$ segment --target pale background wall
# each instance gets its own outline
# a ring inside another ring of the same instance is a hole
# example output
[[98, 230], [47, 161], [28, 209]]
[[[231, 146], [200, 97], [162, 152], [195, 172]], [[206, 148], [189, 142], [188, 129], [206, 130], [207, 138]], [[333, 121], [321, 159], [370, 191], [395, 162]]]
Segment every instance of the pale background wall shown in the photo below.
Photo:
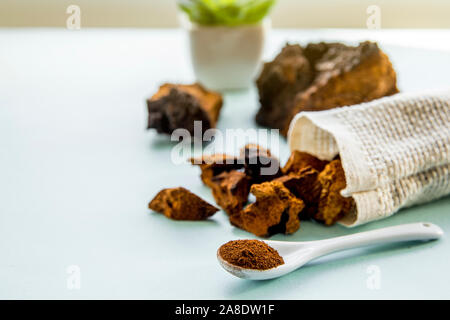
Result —
[[[366, 8], [370, 5], [379, 5], [382, 11], [382, 28], [450, 28], [450, 0], [315, 0], [311, 1], [301, 0], [279, 0], [271, 15], [274, 27], [310, 28], [323, 27], [360, 28], [366, 26]], [[175, 0], [28, 0], [0, 0], [0, 26], [64, 26], [67, 17], [66, 8], [71, 4], [80, 5], [82, 13], [82, 27], [178, 27], [177, 12]]]

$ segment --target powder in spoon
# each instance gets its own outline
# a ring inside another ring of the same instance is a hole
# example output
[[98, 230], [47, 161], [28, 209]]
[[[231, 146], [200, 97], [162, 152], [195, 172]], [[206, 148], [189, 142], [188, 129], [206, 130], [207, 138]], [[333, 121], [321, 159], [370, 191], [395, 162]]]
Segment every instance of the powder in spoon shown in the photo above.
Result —
[[277, 267], [278, 266], [284, 264], [284, 260], [275, 249], [266, 244], [265, 242], [257, 240], [236, 240], [234, 241], [230, 241], [226, 243], [219, 248], [218, 252], [222, 259], [233, 265], [249, 269], [265, 270]]

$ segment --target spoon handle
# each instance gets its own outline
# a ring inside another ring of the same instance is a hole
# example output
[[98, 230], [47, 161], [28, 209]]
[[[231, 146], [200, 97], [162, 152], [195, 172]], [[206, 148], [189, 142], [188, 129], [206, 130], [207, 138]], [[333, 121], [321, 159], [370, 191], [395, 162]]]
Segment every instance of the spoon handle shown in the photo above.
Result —
[[390, 227], [339, 237], [316, 241], [314, 241], [314, 246], [318, 251], [319, 255], [327, 254], [332, 252], [359, 247], [363, 246], [381, 244], [393, 242], [421, 240], [430, 240], [437, 239], [443, 235], [442, 229], [436, 225], [424, 222], [407, 224]]

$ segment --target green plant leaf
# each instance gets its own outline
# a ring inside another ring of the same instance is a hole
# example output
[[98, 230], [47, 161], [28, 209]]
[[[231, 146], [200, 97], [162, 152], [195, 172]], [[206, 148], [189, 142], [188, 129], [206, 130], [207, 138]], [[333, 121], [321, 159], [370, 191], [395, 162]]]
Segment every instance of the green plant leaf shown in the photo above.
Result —
[[262, 20], [269, 12], [277, 0], [179, 0], [178, 5], [181, 10], [186, 13], [192, 22], [203, 25], [215, 25], [236, 26], [248, 24], [255, 24]]

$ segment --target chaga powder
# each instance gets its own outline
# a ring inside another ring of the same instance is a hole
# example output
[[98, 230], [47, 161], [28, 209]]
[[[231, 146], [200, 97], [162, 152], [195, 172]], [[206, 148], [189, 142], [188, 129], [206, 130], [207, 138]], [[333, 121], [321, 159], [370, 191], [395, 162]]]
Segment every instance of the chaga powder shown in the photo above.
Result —
[[256, 240], [234, 240], [226, 243], [219, 248], [218, 252], [222, 259], [233, 265], [239, 266], [244, 268], [261, 270], [265, 270], [277, 267], [278, 266], [284, 264], [283, 258], [279, 255], [277, 251], [262, 241]]

